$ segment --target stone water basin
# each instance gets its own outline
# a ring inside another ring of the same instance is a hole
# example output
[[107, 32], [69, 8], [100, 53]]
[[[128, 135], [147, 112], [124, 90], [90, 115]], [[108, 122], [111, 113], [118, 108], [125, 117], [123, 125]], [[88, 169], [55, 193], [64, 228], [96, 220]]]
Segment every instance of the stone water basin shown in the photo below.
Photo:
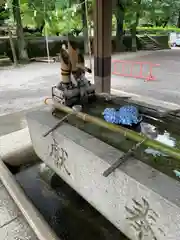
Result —
[[[150, 110], [149, 106], [147, 107], [139, 107], [140, 113], [143, 117], [143, 120], [140, 125], [140, 128], [134, 130], [139, 132], [139, 131], [151, 138], [167, 145], [173, 147], [180, 149], [180, 130], [178, 122], [180, 122], [180, 118], [174, 116], [173, 121], [168, 120], [173, 116], [168, 116], [163, 118], [161, 117], [158, 118], [158, 114], [157, 109]], [[107, 129], [94, 125], [95, 124], [85, 122], [77, 118], [70, 116], [68, 119], [68, 123], [92, 135], [114, 147], [126, 153], [135, 143], [122, 135], [118, 133], [115, 133]], [[135, 158], [140, 160], [154, 168], [179, 181], [179, 179], [174, 172], [174, 170], [180, 170], [180, 162], [177, 160], [158, 151], [142, 146], [134, 154]], [[122, 99], [108, 100], [102, 97], [98, 97], [96, 102], [84, 106], [82, 111], [87, 113], [93, 116], [103, 119], [103, 115], [102, 114], [105, 108], [118, 108], [126, 104], [132, 104], [126, 99]], [[56, 115], [59, 118], [65, 116], [65, 113], [57, 111]]]

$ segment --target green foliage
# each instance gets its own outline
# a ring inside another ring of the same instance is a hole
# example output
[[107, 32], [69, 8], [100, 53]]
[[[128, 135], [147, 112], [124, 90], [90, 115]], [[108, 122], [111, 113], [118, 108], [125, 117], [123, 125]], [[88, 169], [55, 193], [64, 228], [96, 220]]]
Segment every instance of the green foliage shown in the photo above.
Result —
[[56, 0], [55, 3], [56, 10], [57, 9], [65, 9], [69, 7], [70, 3], [69, 1], [65, 0]]
[[[74, 28], [79, 29], [83, 28], [82, 27], [80, 7], [82, 6], [78, 5], [79, 6], [72, 4], [76, 2], [75, 0], [71, 0], [71, 6], [69, 0], [31, 0], [33, 1], [27, 0], [23, 0], [23, 3], [21, 3], [21, 15], [23, 23], [24, 26], [33, 27], [40, 27], [43, 23], [45, 20], [45, 26], [48, 34], [51, 35], [56, 35], [57, 33], [62, 34], [67, 34], [67, 32]], [[43, 31], [43, 34], [45, 34], [45, 31]]]
[[138, 10], [140, 14], [140, 19], [139, 24], [151, 24], [154, 26], [165, 27], [169, 25], [169, 24], [172, 25], [177, 24], [177, 19], [179, 14], [180, 8], [180, 0], [163, 0], [165, 1], [159, 0], [142, 0], [140, 6], [138, 6], [137, 1], [139, 0], [127, 0], [126, 7], [125, 24], [129, 27], [132, 25], [135, 20], [135, 16]]
[[0, 20], [5, 20], [9, 18], [9, 11], [8, 10], [3, 8], [4, 7], [0, 7]]
[[148, 34], [148, 32], [151, 33], [165, 33], [176, 32], [180, 32], [180, 28], [175, 27], [171, 26], [169, 26], [164, 28], [162, 27], [151, 27], [153, 28], [149, 27], [137, 27], [137, 31], [147, 32]]
[[55, 8], [55, 0], [27, 0], [29, 8], [31, 8], [39, 12], [49, 11], [53, 11]]
[[[21, 17], [24, 26], [32, 27], [30, 28], [44, 26], [44, 22], [47, 29], [48, 34], [53, 35], [59, 32], [59, 34], [65, 34], [74, 28], [76, 29], [80, 29], [83, 27], [82, 22], [82, 9], [80, 3], [84, 0], [21, 0]], [[139, 5], [139, 0], [119, 0], [122, 6], [125, 10], [124, 29], [130, 29], [133, 25], [137, 23], [137, 11], [139, 14], [139, 27], [136, 29], [140, 32], [145, 32], [155, 34], [167, 33], [173, 31], [180, 32], [179, 28], [173, 27], [171, 26], [176, 26], [179, 15], [180, 9], [180, 0], [141, 0]], [[112, 28], [115, 33], [116, 30], [116, 25], [117, 9], [115, 6], [114, 13], [112, 19]], [[89, 12], [92, 12], [92, 4], [93, 0], [89, 0], [88, 3]], [[12, 0], [6, 0], [7, 4], [10, 9], [12, 8]], [[152, 28], [146, 27], [140, 27], [141, 25], [145, 25], [147, 24], [151, 24], [155, 27]], [[0, 19], [4, 19], [4, 17], [8, 17], [8, 15], [4, 16], [5, 13], [0, 13]], [[10, 14], [9, 23], [13, 24], [13, 19]]]
[[116, 29], [116, 18], [114, 14], [112, 16], [112, 30], [115, 31]]
[[46, 22], [46, 26], [48, 34], [49, 35], [55, 35], [57, 32], [61, 34], [66, 34], [75, 28], [77, 29], [81, 29], [81, 16], [74, 13], [75, 12], [71, 9], [69, 10], [65, 9], [67, 10], [60, 10], [52, 12], [50, 16], [49, 21]]

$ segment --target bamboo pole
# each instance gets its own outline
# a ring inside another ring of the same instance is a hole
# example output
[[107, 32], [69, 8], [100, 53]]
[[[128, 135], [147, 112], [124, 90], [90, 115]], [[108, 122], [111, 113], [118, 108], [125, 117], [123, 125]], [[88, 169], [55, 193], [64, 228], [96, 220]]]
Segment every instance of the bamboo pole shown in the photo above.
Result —
[[[76, 115], [76, 116], [86, 122], [94, 123], [94, 124], [99, 126], [110, 130], [114, 132], [117, 132], [124, 135], [126, 137], [136, 142], [142, 142], [143, 140], [143, 145], [146, 145], [144, 146], [149, 147], [162, 152], [176, 159], [180, 160], [180, 150], [176, 148], [171, 147], [157, 141], [149, 138], [143, 134], [140, 134], [136, 132], [125, 128], [115, 124], [109, 123], [99, 118], [91, 116], [87, 114], [82, 112], [78, 112]], [[73, 109], [61, 104], [54, 101], [53, 102], [53, 106], [57, 109], [68, 114], [73, 112]]]

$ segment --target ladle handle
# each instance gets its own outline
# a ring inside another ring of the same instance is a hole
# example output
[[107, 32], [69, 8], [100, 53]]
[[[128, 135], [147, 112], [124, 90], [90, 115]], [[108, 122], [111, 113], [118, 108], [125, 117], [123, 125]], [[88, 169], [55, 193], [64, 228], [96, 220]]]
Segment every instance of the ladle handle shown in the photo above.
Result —
[[65, 120], [67, 119], [67, 117], [75, 113], [73, 112], [74, 113], [70, 113], [65, 116], [53, 127], [45, 133], [44, 132], [43, 137], [46, 137], [47, 136], [57, 128], [58, 128], [61, 123]]

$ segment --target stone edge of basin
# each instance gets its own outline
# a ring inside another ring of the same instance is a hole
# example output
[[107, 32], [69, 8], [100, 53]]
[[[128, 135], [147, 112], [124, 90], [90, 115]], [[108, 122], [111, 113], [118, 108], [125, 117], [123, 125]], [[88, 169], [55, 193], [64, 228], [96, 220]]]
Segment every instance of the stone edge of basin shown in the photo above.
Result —
[[39, 159], [34, 150], [32, 145], [28, 127], [25, 128], [6, 135], [0, 136], [0, 156], [3, 161], [13, 166], [18, 166], [24, 164], [28, 164], [33, 162], [37, 162]]
[[39, 212], [29, 200], [27, 196], [24, 193], [22, 189], [16, 181], [14, 177], [7, 168], [3, 162], [1, 158], [0, 159], [0, 179], [19, 209], [34, 232], [39, 240], [45, 240], [49, 239], [54, 240], [60, 240], [48, 224], [44, 219], [42, 215]]
[[131, 92], [121, 91], [123, 90], [111, 88], [111, 94], [118, 97], [130, 97], [130, 98], [132, 102], [142, 104], [142, 105], [145, 104], [151, 105], [153, 107], [158, 107], [165, 108], [163, 109], [167, 111], [169, 110], [173, 110], [180, 109], [180, 105], [173, 102], [160, 100], [161, 99], [155, 99], [151, 97], [148, 97], [143, 95], [135, 94]]
[[11, 172], [8, 170], [4, 163], [4, 162], [9, 163], [12, 165], [16, 165], [28, 163], [28, 159], [30, 158], [31, 162], [39, 159], [35, 152], [31, 143], [31, 139], [30, 137], [28, 128], [23, 129], [0, 137], [0, 179], [14, 201], [20, 210], [30, 226], [35, 233], [39, 240], [45, 240], [49, 239], [56, 240], [60, 240], [53, 231], [43, 217], [30, 201], [24, 193], [20, 186], [19, 186]]

